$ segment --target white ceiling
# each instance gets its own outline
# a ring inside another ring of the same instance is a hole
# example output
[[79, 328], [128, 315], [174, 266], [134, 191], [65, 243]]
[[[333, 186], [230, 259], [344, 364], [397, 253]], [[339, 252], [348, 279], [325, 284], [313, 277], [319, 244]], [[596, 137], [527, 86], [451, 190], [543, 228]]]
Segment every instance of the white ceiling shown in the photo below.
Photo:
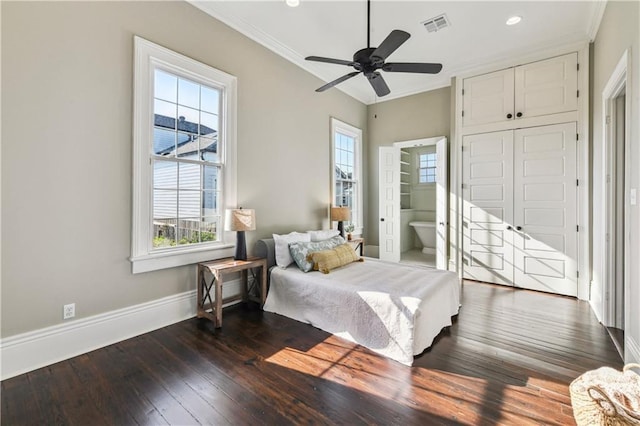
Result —
[[[451, 77], [474, 70], [488, 69], [497, 65], [524, 62], [542, 53], [561, 52], [565, 49], [577, 47], [594, 39], [604, 9], [605, 1], [407, 1], [373, 0], [371, 4], [371, 46], [377, 46], [394, 28], [410, 32], [411, 38], [388, 58], [388, 62], [438, 62], [443, 64], [443, 70], [438, 75], [381, 72], [391, 90], [390, 95], [378, 99], [364, 76], [359, 75], [331, 89], [340, 90], [367, 104], [392, 99], [449, 85]], [[305, 57], [311, 55], [350, 60], [355, 52], [367, 46], [367, 8], [365, 0], [343, 1], [333, 0], [300, 0], [300, 5], [294, 8], [287, 6], [284, 0], [245, 1], [241, 0], [196, 1], [188, 0], [195, 6], [265, 46], [320, 78], [317, 87], [352, 71], [352, 67], [306, 61]], [[448, 16], [451, 26], [434, 33], [427, 32], [421, 22], [444, 13]], [[512, 15], [522, 15], [522, 21], [514, 26], [505, 26], [505, 21]]]

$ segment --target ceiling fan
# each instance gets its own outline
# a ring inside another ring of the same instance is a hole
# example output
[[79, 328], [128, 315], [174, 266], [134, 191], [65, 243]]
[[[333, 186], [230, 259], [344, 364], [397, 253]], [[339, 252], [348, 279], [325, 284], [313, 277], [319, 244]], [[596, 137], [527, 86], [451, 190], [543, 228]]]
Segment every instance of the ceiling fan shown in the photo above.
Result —
[[322, 92], [361, 73], [365, 75], [378, 96], [382, 97], [389, 94], [390, 90], [379, 71], [417, 73], [436, 74], [441, 71], [442, 65], [438, 63], [421, 63], [385, 62], [385, 59], [401, 46], [406, 40], [410, 38], [410, 34], [401, 30], [393, 30], [377, 48], [370, 46], [370, 0], [367, 0], [367, 48], [359, 50], [353, 55], [353, 61], [344, 60], [315, 56], [307, 56], [306, 60], [350, 66], [356, 70], [324, 85], [315, 91]]

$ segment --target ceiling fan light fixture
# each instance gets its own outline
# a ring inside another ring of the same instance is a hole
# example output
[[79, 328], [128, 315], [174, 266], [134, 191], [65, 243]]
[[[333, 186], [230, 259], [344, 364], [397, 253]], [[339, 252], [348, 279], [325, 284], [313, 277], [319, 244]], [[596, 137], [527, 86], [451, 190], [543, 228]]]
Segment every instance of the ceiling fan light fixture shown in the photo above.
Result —
[[299, 6], [300, 2], [300, 0], [285, 0], [285, 3], [290, 7], [295, 7]]
[[518, 24], [520, 21], [521, 23], [522, 17], [520, 16], [515, 15], [510, 17], [509, 17], [506, 22], [506, 25], [510, 26]]

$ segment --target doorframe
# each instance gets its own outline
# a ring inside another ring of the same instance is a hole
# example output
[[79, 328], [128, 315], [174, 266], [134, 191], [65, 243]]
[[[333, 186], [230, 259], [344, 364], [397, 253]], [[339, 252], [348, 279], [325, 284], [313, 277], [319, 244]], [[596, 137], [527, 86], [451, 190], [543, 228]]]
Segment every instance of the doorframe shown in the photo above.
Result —
[[[400, 150], [403, 148], [416, 148], [426, 146], [436, 146], [440, 141], [444, 140], [445, 146], [448, 151], [449, 149], [448, 137], [444, 136], [437, 136], [433, 137], [423, 138], [411, 140], [393, 142], [392, 147]], [[448, 236], [450, 224], [450, 207], [447, 199], [447, 209], [445, 221], [445, 242], [446, 245], [450, 246], [450, 239], [446, 237]], [[445, 196], [449, 197], [450, 191], [450, 177], [448, 173], [443, 177], [446, 181], [445, 186], [446, 189]], [[443, 269], [447, 270], [452, 254], [450, 251], [444, 255], [445, 257], [444, 262], [445, 268]], [[449, 154], [447, 157], [448, 162], [451, 162]], [[438, 238], [438, 234], [436, 231], [436, 238]], [[448, 163], [447, 166], [451, 166]]]
[[[615, 164], [616, 151], [614, 146], [616, 135], [615, 99], [625, 90], [625, 119], [624, 136], [625, 140], [624, 155], [625, 168], [624, 173], [624, 224], [625, 230], [629, 230], [629, 190], [631, 157], [630, 152], [630, 124], [631, 98], [629, 94], [628, 67], [631, 61], [629, 48], [623, 54], [602, 92], [602, 98], [603, 160], [605, 168], [601, 183], [604, 202], [601, 209], [602, 224], [601, 245], [602, 249], [601, 258], [604, 282], [602, 286], [602, 319], [603, 325], [612, 327], [616, 325], [615, 315], [616, 311], [615, 284], [615, 263], [613, 246], [616, 242], [617, 236], [613, 222], [615, 215], [615, 193], [613, 189], [614, 177], [617, 171]], [[629, 282], [630, 278], [628, 256], [624, 257], [624, 324], [628, 324], [630, 320]], [[624, 240], [624, 248], [625, 254], [630, 252], [629, 239], [623, 236]]]

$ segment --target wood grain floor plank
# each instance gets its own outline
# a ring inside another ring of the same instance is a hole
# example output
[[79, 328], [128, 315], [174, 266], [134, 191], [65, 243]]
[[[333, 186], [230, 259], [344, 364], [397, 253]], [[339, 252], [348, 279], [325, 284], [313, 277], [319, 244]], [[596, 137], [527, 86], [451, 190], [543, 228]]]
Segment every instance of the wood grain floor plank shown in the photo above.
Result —
[[99, 419], [104, 419], [108, 424], [130, 425], [137, 424], [137, 422], [121, 399], [113, 391], [113, 387], [109, 379], [109, 370], [98, 370], [95, 363], [90, 354], [86, 354], [70, 359], [69, 364], [79, 379], [80, 384], [84, 389], [95, 405], [97, 410], [95, 417]]
[[144, 425], [166, 425], [168, 422], [145, 395], [146, 389], [137, 387], [137, 376], [145, 374], [138, 364], [118, 345], [112, 345], [105, 348], [94, 351], [89, 354], [92, 361], [90, 364], [92, 369], [96, 370], [97, 374], [101, 374], [105, 383], [105, 387], [109, 387], [114, 397], [112, 404], [117, 404], [125, 408], [137, 424]]

